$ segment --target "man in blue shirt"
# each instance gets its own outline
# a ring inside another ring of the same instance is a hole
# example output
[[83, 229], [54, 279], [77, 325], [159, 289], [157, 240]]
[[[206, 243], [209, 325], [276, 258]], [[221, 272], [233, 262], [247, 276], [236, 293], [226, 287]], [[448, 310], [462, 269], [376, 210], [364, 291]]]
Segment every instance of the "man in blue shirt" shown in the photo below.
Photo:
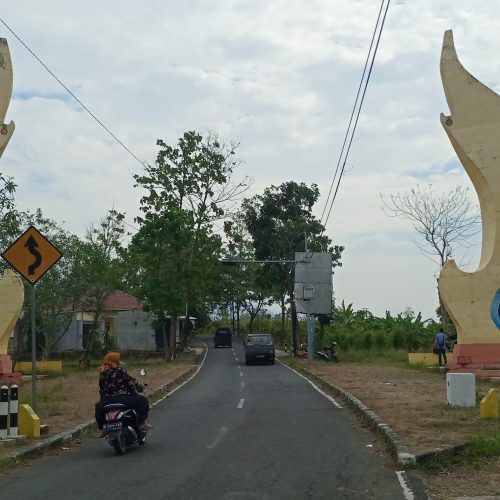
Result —
[[442, 366], [442, 357], [444, 360], [444, 364], [448, 363], [447, 362], [446, 353], [446, 342], [447, 340], [446, 335], [443, 330], [443, 328], [440, 328], [437, 334], [436, 334], [434, 346], [437, 351], [439, 358], [439, 366]]

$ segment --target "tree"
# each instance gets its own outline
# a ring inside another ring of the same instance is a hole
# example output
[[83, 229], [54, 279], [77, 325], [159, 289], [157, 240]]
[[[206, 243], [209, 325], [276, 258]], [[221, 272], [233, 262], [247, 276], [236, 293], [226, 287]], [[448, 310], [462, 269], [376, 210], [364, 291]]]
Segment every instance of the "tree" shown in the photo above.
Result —
[[84, 366], [86, 366], [99, 335], [98, 326], [107, 299], [112, 292], [123, 287], [124, 267], [122, 243], [126, 235], [124, 227], [124, 215], [114, 209], [110, 209], [97, 226], [91, 224], [86, 233], [85, 244], [82, 249], [80, 262], [76, 263], [74, 271], [82, 280], [81, 287], [84, 292], [81, 296], [79, 306], [89, 310], [93, 311], [93, 321], [89, 337], [86, 342], [84, 354], [82, 361]]
[[[54, 345], [63, 336], [72, 320], [72, 313], [68, 307], [82, 295], [82, 280], [75, 271], [82, 259], [81, 247], [83, 243], [78, 237], [67, 232], [55, 221], [44, 216], [40, 208], [34, 211], [18, 211], [14, 209], [11, 212], [11, 226], [1, 235], [6, 238], [5, 245], [9, 245], [30, 226], [34, 226], [43, 234], [62, 252], [63, 256], [36, 284], [36, 308], [35, 312], [37, 339], [36, 350], [41, 351], [43, 359], [47, 359]], [[25, 300], [23, 307], [23, 313], [16, 325], [15, 330], [16, 358], [24, 355], [27, 344], [31, 338], [31, 300]], [[33, 285], [25, 281], [25, 297], [29, 297]]]
[[251, 236], [245, 226], [244, 213], [240, 210], [224, 223], [224, 229], [227, 240], [226, 258], [228, 261], [235, 260], [248, 261], [234, 264], [225, 265], [224, 270], [221, 274], [223, 288], [229, 292], [229, 300], [233, 305], [233, 310], [236, 314], [237, 329], [239, 333], [239, 320], [241, 309], [247, 312], [250, 319], [249, 328], [252, 332], [254, 320], [266, 305], [270, 303], [266, 294], [266, 287], [261, 284], [259, 266], [251, 262], [256, 259]]
[[[11, 177], [6, 177], [0, 172], [0, 247], [3, 252], [19, 233], [19, 215], [15, 207], [15, 195], [16, 185]], [[5, 263], [1, 265], [5, 267]]]
[[293, 350], [297, 348], [297, 316], [294, 299], [294, 264], [295, 252], [304, 250], [304, 236], [307, 235], [308, 249], [312, 251], [332, 251], [332, 267], [340, 266], [340, 258], [343, 247], [339, 246], [330, 247], [331, 239], [324, 234], [324, 228], [312, 213], [312, 209], [319, 197], [319, 190], [316, 184], [309, 186], [290, 181], [277, 186], [271, 186], [265, 189], [263, 194], [243, 201], [244, 221], [252, 238], [256, 260], [282, 260], [291, 262], [277, 264], [265, 264], [262, 269], [261, 282], [266, 284], [269, 291], [280, 303], [282, 312], [282, 338], [284, 338], [285, 310], [287, 301], [291, 309]]
[[[438, 264], [440, 269], [444, 266], [445, 262], [452, 257], [456, 246], [469, 247], [471, 239], [481, 231], [481, 220], [477, 208], [473, 206], [468, 194], [468, 190], [458, 186], [447, 193], [437, 193], [431, 185], [424, 188], [418, 186], [408, 191], [392, 194], [386, 199], [381, 195], [386, 215], [410, 221], [418, 235], [415, 243], [423, 255], [429, 258]], [[438, 291], [438, 295], [442, 326], [446, 328], [448, 320], [448, 315]]]
[[146, 166], [144, 175], [135, 175], [136, 185], [145, 189], [146, 193], [141, 200], [141, 210], [144, 215], [136, 219], [142, 228], [133, 239], [135, 253], [143, 254], [139, 259], [142, 267], [137, 273], [143, 277], [139, 289], [141, 296], [161, 319], [165, 313], [171, 313], [174, 325], [178, 316], [183, 313], [190, 316], [190, 311], [199, 308], [212, 284], [221, 251], [221, 238], [213, 233], [213, 223], [224, 216], [226, 206], [231, 203], [248, 188], [247, 180], [237, 183], [231, 181], [233, 170], [239, 163], [235, 156], [235, 146], [227, 146], [211, 135], [204, 139], [201, 134], [191, 131], [183, 134], [174, 148], [161, 140], [156, 141], [160, 147], [155, 164]]
[[[73, 318], [73, 313], [69, 307], [84, 294], [82, 280], [77, 270], [83, 254], [82, 250], [83, 242], [76, 236], [71, 234], [60, 227], [55, 221], [44, 217], [39, 209], [33, 218], [25, 225], [34, 225], [60, 250], [63, 256], [41, 279], [36, 286], [36, 321], [37, 329], [43, 336], [41, 347], [43, 360], [48, 359], [54, 345], [60, 340], [67, 330]], [[29, 308], [25, 304], [25, 309]]]

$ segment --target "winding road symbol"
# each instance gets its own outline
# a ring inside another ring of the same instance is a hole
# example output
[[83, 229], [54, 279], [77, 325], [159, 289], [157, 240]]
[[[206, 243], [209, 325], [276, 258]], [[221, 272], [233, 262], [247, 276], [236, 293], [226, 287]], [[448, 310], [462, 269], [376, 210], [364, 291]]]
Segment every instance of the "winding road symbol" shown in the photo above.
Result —
[[30, 226], [27, 231], [20, 236], [1, 256], [18, 272], [33, 285], [62, 257], [62, 253], [42, 234], [34, 227], [34, 226]]
[[35, 261], [28, 268], [28, 275], [34, 275], [36, 269], [41, 265], [42, 261], [42, 255], [35, 249], [39, 246], [36, 241], [32, 235], [30, 235], [27, 241], [24, 246], [28, 249], [29, 253], [30, 253], [35, 257]]

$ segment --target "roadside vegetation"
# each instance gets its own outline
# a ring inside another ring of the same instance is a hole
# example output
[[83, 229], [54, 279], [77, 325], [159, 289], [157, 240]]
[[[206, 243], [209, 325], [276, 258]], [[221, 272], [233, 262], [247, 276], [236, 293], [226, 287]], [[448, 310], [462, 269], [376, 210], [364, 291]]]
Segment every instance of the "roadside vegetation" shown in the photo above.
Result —
[[442, 474], [458, 466], [469, 466], [478, 469], [489, 464], [497, 462], [500, 457], [500, 429], [484, 433], [471, 439], [464, 447], [455, 453], [442, 454], [434, 456], [417, 467], [431, 473], [437, 474]]
[[[331, 315], [320, 315], [316, 324], [316, 350], [328, 346], [333, 342], [337, 342], [339, 353], [344, 360], [364, 362], [371, 360], [383, 361], [391, 359], [401, 361], [407, 359], [407, 352], [428, 352], [432, 350], [435, 335], [440, 324], [432, 319], [423, 320], [421, 314], [416, 314], [409, 308], [404, 312], [393, 316], [387, 311], [385, 317], [377, 317], [365, 309], [355, 311], [352, 304], [346, 305], [342, 302], [341, 306], [333, 305]], [[252, 331], [263, 331], [272, 333], [278, 346], [290, 348], [292, 340], [291, 331], [291, 317], [285, 320], [285, 333], [282, 337], [282, 321], [280, 315], [272, 315], [266, 312], [262, 312], [252, 319], [248, 314], [242, 313], [238, 321], [228, 315], [214, 321], [205, 329], [207, 333], [219, 326], [232, 326], [237, 334], [243, 335]], [[298, 326], [298, 337], [301, 342], [307, 337], [307, 327], [304, 318], [299, 317]], [[453, 339], [455, 334], [453, 324], [448, 324], [448, 337]]]

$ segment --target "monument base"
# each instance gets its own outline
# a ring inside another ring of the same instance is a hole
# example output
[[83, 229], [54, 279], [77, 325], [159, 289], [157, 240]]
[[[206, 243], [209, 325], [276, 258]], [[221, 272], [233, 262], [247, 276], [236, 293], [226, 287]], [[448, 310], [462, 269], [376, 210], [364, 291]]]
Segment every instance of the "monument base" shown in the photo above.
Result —
[[0, 385], [9, 385], [20, 384], [22, 377], [21, 373], [12, 372], [12, 361], [10, 355], [6, 354], [0, 354]]
[[483, 377], [500, 377], [500, 344], [496, 343], [478, 343], [474, 344], [455, 344], [453, 352], [453, 359], [448, 362], [446, 366], [449, 372], [460, 373], [473, 373], [478, 376]]

